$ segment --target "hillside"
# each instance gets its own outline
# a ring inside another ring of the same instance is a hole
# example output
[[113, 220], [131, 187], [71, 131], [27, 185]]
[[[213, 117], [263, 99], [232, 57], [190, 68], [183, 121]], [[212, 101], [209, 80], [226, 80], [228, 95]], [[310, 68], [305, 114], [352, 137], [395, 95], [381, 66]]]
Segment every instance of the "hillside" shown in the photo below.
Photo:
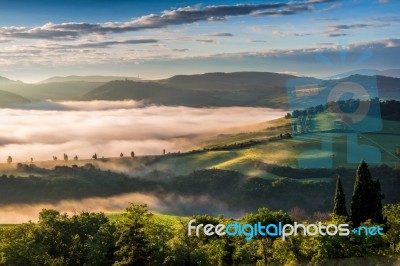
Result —
[[[0, 165], [0, 204], [51, 202], [67, 199], [81, 199], [91, 197], [109, 197], [126, 193], [145, 193], [156, 197], [161, 201], [167, 213], [188, 215], [198, 211], [217, 214], [226, 211], [237, 212], [254, 210], [261, 206], [267, 206], [273, 209], [291, 210], [301, 201], [307, 212], [329, 211], [335, 184], [334, 179], [337, 175], [341, 176], [346, 194], [351, 194], [357, 163], [347, 163], [347, 138], [338, 136], [332, 138], [333, 134], [327, 131], [330, 127], [328, 113], [322, 113], [315, 116], [318, 132], [298, 135], [294, 137], [279, 137], [289, 131], [291, 120], [282, 118], [242, 129], [244, 133], [219, 135], [199, 145], [195, 151], [167, 151], [167, 155], [114, 158], [35, 162], [25, 165], [14, 163]], [[372, 176], [380, 178], [386, 203], [399, 201], [397, 189], [400, 179], [399, 158], [395, 156], [396, 143], [400, 143], [399, 122], [386, 120], [383, 124], [384, 128], [379, 132], [360, 134], [358, 140], [359, 144], [377, 145], [382, 154], [382, 160], [386, 165], [370, 164]], [[333, 157], [327, 151], [313, 152], [312, 156], [318, 158], [333, 158], [333, 167], [328, 169], [300, 169], [297, 160], [302, 152], [320, 149], [322, 140], [327, 138], [332, 141]], [[177, 200], [187, 197], [206, 197], [217, 202], [215, 209], [210, 209], [208, 202], [178, 204]]]
[[283, 74], [266, 72], [234, 72], [230, 73], [210, 73], [194, 75], [177, 75], [165, 80], [160, 80], [159, 82], [168, 86], [188, 90], [198, 90], [207, 91], [211, 90], [227, 92], [236, 92], [245, 91], [262, 92], [266, 90], [277, 91], [282, 90], [286, 90], [286, 82], [288, 79], [295, 78], [295, 76]]
[[21, 84], [23, 82], [17, 81], [16, 81], [0, 76], [0, 85], [3, 84], [11, 84], [15, 83], [13, 84], [17, 83]]
[[129, 81], [113, 81], [103, 85], [96, 89], [86, 94], [82, 99], [89, 100], [121, 100], [126, 99], [145, 100], [151, 103], [170, 105], [180, 105], [200, 107], [209, 106], [259, 106], [281, 108], [285, 108], [287, 104], [286, 89], [285, 81], [292, 76], [274, 73], [252, 72], [236, 72], [234, 73], [211, 73], [199, 75], [175, 76], [169, 79], [161, 80], [156, 82], [144, 81], [139, 82]]
[[337, 80], [330, 80], [323, 83], [327, 84], [333, 87], [340, 82], [352, 82], [363, 85], [364, 87], [371, 86], [377, 86], [379, 98], [382, 100], [389, 100], [387, 99], [400, 100], [400, 78], [389, 77], [385, 76], [370, 76], [355, 74], [357, 75], [353, 75]]
[[0, 107], [9, 107], [13, 105], [13, 104], [26, 103], [30, 102], [29, 100], [19, 95], [12, 93], [6, 91], [0, 90]]
[[[54, 77], [36, 84], [26, 84], [19, 82], [15, 82], [5, 78], [0, 78], [0, 90], [6, 91], [17, 94], [32, 101], [42, 101], [48, 99], [55, 101], [64, 100], [123, 100], [127, 99], [140, 100], [150, 103], [164, 105], [181, 105], [195, 107], [220, 106], [240, 106], [263, 107], [286, 109], [288, 105], [287, 82], [298, 77], [278, 73], [260, 72], [235, 72], [231, 73], [210, 73], [195, 75], [179, 75], [166, 79], [154, 81], [138, 80], [134, 78], [128, 78], [112, 76], [80, 76]], [[312, 78], [307, 78], [307, 83], [316, 84], [321, 89], [316, 100], [309, 103], [313, 106], [325, 103], [331, 89], [342, 82], [353, 82], [366, 87], [377, 87], [380, 99], [399, 99], [400, 79], [396, 78], [380, 76], [375, 77], [356, 74], [338, 79], [323, 80]], [[295, 97], [293, 101], [304, 107], [301, 97]]]
[[50, 99], [55, 101], [60, 100], [76, 100], [86, 93], [98, 87], [104, 83], [100, 82], [94, 82], [72, 81], [66, 82], [56, 82], [40, 84], [26, 84], [20, 83], [0, 84], [0, 90], [6, 91], [18, 94], [32, 101], [40, 101]]

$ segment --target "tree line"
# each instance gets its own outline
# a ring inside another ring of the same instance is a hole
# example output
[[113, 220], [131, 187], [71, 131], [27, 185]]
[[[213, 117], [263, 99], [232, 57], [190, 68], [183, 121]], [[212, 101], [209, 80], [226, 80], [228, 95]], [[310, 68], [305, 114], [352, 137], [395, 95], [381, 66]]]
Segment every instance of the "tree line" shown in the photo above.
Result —
[[380, 110], [380, 114], [382, 119], [400, 121], [400, 101], [392, 100], [381, 101], [379, 98], [375, 98], [368, 101], [368, 102], [357, 99], [353, 99], [343, 100], [335, 102], [330, 102], [307, 108], [303, 110], [295, 110], [285, 116], [285, 118], [297, 118], [309, 115], [314, 115], [328, 111], [332, 113], [342, 112], [349, 113], [353, 113], [358, 109], [360, 105], [367, 104], [379, 104]]

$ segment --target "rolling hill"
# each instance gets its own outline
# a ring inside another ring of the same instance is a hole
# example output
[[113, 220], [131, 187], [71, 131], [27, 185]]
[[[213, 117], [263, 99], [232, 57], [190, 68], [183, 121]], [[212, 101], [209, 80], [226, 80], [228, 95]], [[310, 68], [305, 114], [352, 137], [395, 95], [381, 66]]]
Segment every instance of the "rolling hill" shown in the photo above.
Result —
[[152, 103], [170, 105], [181, 105], [198, 107], [211, 106], [261, 106], [268, 107], [283, 108], [287, 105], [286, 88], [286, 79], [295, 77], [282, 74], [262, 72], [236, 72], [234, 73], [209, 73], [200, 75], [176, 76], [168, 79], [156, 81], [114, 81], [107, 83], [92, 91], [86, 94], [82, 99], [89, 100], [122, 100], [126, 99], [143, 100]]
[[[104, 84], [84, 95], [81, 99], [88, 100], [122, 100], [126, 99], [141, 100], [151, 103], [167, 105], [181, 105], [198, 107], [215, 106], [251, 106], [287, 109], [288, 98], [287, 91], [287, 81], [298, 77], [283, 74], [263, 72], [235, 72], [233, 73], [210, 73], [198, 75], [179, 75], [167, 79], [155, 81], [114, 81]], [[330, 90], [337, 85], [343, 82], [353, 82], [368, 87], [377, 87], [380, 98], [385, 100], [390, 99], [400, 99], [400, 79], [396, 78], [380, 76], [374, 77], [363, 75], [353, 75], [342, 79], [321, 80], [313, 78], [306, 78], [310, 84], [316, 84], [320, 89], [319, 95], [315, 101], [310, 102], [310, 106], [326, 103]], [[297, 101], [302, 101], [299, 97]], [[348, 97], [353, 96], [349, 93]]]
[[45, 100], [50, 99], [54, 101], [63, 100], [76, 100], [86, 93], [98, 87], [104, 83], [100, 82], [94, 82], [72, 81], [68, 81], [64, 82], [57, 82], [38, 84], [11, 83], [7, 84], [0, 84], [0, 90], [6, 91], [18, 94], [32, 101], [41, 101]]
[[[55, 77], [36, 84], [26, 84], [19, 82], [15, 82], [5, 78], [0, 78], [0, 90], [20, 95], [32, 101], [41, 101], [49, 99], [55, 101], [70, 100], [108, 100], [113, 101], [130, 99], [144, 101], [148, 103], [164, 105], [200, 107], [217, 106], [239, 106], [266, 107], [284, 109], [288, 109], [287, 82], [292, 79], [304, 79], [284, 74], [264, 72], [234, 72], [232, 73], [210, 73], [195, 75], [179, 75], [166, 79], [150, 81], [110, 76], [79, 76]], [[323, 80], [312, 78], [304, 78], [311, 84], [315, 84], [320, 88], [319, 95], [315, 101], [310, 102], [310, 107], [325, 103], [331, 89], [342, 82], [353, 82], [366, 87], [377, 86], [380, 99], [386, 100], [391, 99], [400, 100], [400, 78], [381, 76], [355, 75], [335, 79]], [[295, 101], [300, 101], [300, 107], [304, 104], [300, 98], [295, 98]]]
[[5, 91], [0, 90], [0, 107], [10, 107], [14, 105], [15, 104], [25, 103], [29, 103], [30, 101], [27, 99], [19, 95]]
[[19, 83], [17, 84], [22, 84], [22, 82], [20, 81], [16, 81], [0, 76], [0, 85], [7, 84], [14, 84]]

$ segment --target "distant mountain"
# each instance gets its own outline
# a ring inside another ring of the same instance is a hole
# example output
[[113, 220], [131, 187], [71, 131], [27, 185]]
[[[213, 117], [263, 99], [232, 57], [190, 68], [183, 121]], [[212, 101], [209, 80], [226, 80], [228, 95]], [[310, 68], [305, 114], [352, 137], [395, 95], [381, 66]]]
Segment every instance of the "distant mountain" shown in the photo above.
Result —
[[105, 83], [101, 82], [89, 82], [71, 81], [69, 82], [58, 82], [39, 84], [28, 84], [14, 83], [0, 84], [0, 90], [6, 91], [18, 94], [32, 101], [41, 101], [49, 99], [56, 101], [65, 100], [75, 100], [80, 99], [81, 96]]
[[400, 78], [400, 69], [387, 69], [389, 70], [379, 71], [379, 75], [384, 76], [391, 77]]
[[58, 77], [54, 77], [44, 80], [38, 83], [44, 84], [42, 83], [53, 83], [58, 82], [56, 83], [65, 82], [79, 82], [77, 81], [84, 82], [102, 82], [104, 83], [109, 82], [115, 80], [126, 80], [124, 79], [131, 80], [138, 80], [138, 78], [133, 77], [113, 76], [79, 76], [71, 75], [73, 76]]
[[392, 99], [396, 100], [400, 100], [400, 78], [396, 78], [383, 76], [373, 76], [357, 75], [353, 75], [342, 79], [331, 81], [332, 85], [336, 85], [338, 83], [347, 81], [356, 83], [360, 84], [364, 86], [377, 86], [379, 98], [383, 100], [388, 100]]
[[0, 90], [0, 107], [10, 107], [14, 105], [15, 104], [28, 103], [31, 102], [27, 99], [19, 95], [5, 91]]
[[283, 88], [286, 90], [286, 81], [291, 78], [294, 78], [295, 76], [283, 74], [266, 72], [235, 72], [231, 73], [209, 73], [197, 75], [178, 75], [164, 80], [160, 80], [161, 83], [177, 88], [188, 90], [197, 90], [204, 91], [214, 90], [226, 92], [251, 91], [256, 92], [262, 92], [274, 90], [279, 90]]
[[[288, 80], [296, 77], [291, 75], [263, 72], [237, 72], [233, 73], [210, 73], [198, 75], [180, 75], [157, 81], [113, 81], [105, 84], [84, 95], [81, 99], [88, 100], [122, 100], [126, 99], [143, 100], [150, 103], [166, 105], [180, 105], [197, 107], [218, 106], [255, 106], [286, 109], [288, 100], [286, 84]], [[306, 103], [301, 97], [295, 99], [296, 105], [309, 107], [326, 103], [330, 90], [340, 82], [351, 81], [364, 86], [377, 86], [380, 99], [400, 99], [400, 79], [380, 76], [353, 75], [342, 79], [321, 80], [313, 78], [307, 78], [309, 83], [316, 84], [321, 88], [318, 97], [314, 100]]]
[[159, 97], [167, 96], [168, 89], [159, 83], [155, 82], [146, 81], [146, 82], [126, 80], [123, 81], [119, 80], [115, 80], [102, 85], [89, 92], [82, 97], [86, 100], [117, 100], [132, 99], [139, 100], [161, 98]]
[[[72, 100], [120, 100], [131, 99], [155, 104], [166, 105], [199, 107], [218, 106], [242, 106], [265, 107], [284, 109], [288, 108], [287, 81], [297, 77], [284, 74], [264, 72], [235, 72], [231, 73], [210, 73], [195, 75], [179, 75], [166, 79], [154, 81], [136, 80], [115, 80], [108, 82], [70, 81], [33, 84], [27, 84], [9, 81], [4, 78], [5, 83], [0, 83], [0, 90], [9, 92], [31, 101], [42, 101], [48, 99], [55, 101]], [[300, 97], [294, 99], [296, 106], [302, 107], [306, 104], [312, 106], [325, 103], [331, 89], [339, 83], [347, 81], [358, 83], [364, 86], [377, 86], [380, 98], [385, 100], [392, 99], [400, 100], [400, 78], [381, 76], [373, 76], [354, 74], [346, 77], [326, 80], [307, 78], [309, 84], [316, 84], [320, 88], [318, 98], [307, 103]]]
[[16, 83], [20, 84], [23, 82], [19, 81], [16, 81], [0, 76], [0, 84], [14, 84]]
[[236, 72], [232, 73], [210, 73], [198, 75], [179, 75], [167, 79], [156, 81], [113, 81], [105, 84], [85, 95], [82, 99], [89, 100], [121, 100], [125, 99], [144, 100], [151, 103], [170, 105], [181, 105], [197, 107], [212, 106], [258, 106], [282, 108], [286, 108], [287, 104], [286, 89], [286, 81], [294, 76], [282, 74], [263, 72]]
[[391, 69], [385, 70], [365, 69], [357, 69], [359, 70], [354, 70], [327, 77], [324, 79], [339, 79], [348, 77], [354, 75], [374, 76], [383, 76], [396, 78], [400, 78], [400, 69]]

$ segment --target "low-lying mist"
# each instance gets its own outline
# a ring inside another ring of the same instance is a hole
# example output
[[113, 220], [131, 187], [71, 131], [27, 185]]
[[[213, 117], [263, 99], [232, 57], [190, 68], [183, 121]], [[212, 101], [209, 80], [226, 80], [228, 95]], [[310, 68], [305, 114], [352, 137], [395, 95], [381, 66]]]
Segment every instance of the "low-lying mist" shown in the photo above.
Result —
[[0, 109], [1, 128], [0, 135], [0, 162], [4, 162], [8, 156], [12, 156], [14, 162], [22, 162], [34, 157], [34, 160], [50, 160], [55, 156], [61, 159], [64, 152], [71, 158], [76, 155], [80, 158], [90, 158], [95, 152], [100, 157], [117, 157], [121, 152], [128, 156], [132, 150], [137, 155], [161, 154], [164, 148], [167, 152], [184, 151], [195, 147], [197, 143], [203, 139], [222, 133], [234, 133], [233, 129], [242, 128], [248, 125], [262, 122], [284, 116], [284, 111], [265, 108], [237, 107], [209, 108], [198, 108], [145, 105], [141, 102], [129, 101], [58, 102], [45, 101], [45, 102], [21, 105], [13, 109]]
[[18, 224], [30, 221], [37, 222], [39, 213], [43, 209], [55, 209], [62, 213], [66, 213], [71, 214], [76, 213], [80, 213], [84, 211], [93, 212], [100, 212], [109, 213], [122, 212], [127, 207], [129, 203], [142, 204], [147, 204], [149, 210], [153, 212], [164, 213], [187, 216], [195, 214], [205, 213], [215, 215], [224, 213], [225, 215], [239, 217], [243, 214], [240, 212], [230, 212], [225, 204], [217, 202], [206, 195], [197, 197], [179, 196], [171, 194], [167, 195], [163, 194], [161, 199], [154, 195], [138, 193], [129, 193], [105, 198], [94, 197], [78, 200], [63, 200], [57, 203], [14, 204], [10, 204], [5, 206], [0, 206], [0, 224]]

